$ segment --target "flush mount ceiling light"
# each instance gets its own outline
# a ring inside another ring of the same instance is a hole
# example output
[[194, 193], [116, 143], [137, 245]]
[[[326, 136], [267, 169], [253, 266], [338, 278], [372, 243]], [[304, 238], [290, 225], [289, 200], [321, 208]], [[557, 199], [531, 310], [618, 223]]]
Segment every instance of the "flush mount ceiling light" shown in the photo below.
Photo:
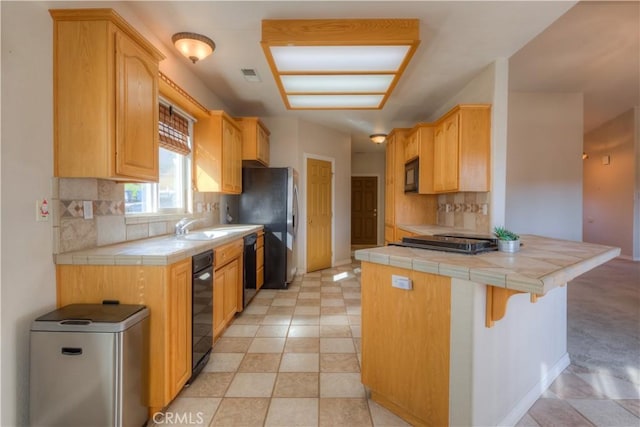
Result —
[[381, 109], [399, 80], [419, 44], [419, 21], [415, 19], [327, 19], [323, 20], [263, 20], [261, 44], [287, 109]]
[[172, 38], [174, 45], [183, 55], [191, 60], [194, 64], [199, 60], [203, 59], [210, 55], [215, 49], [215, 43], [209, 38], [199, 34], [188, 32], [181, 32], [173, 35]]
[[386, 141], [387, 134], [380, 133], [376, 133], [371, 135], [370, 136], [371, 141], [376, 144], [381, 144]]

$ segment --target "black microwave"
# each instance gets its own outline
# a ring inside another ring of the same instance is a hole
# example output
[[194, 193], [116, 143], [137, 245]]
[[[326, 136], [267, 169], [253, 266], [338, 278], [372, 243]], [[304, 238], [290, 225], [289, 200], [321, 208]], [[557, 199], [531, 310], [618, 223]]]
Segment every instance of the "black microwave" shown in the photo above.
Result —
[[417, 158], [410, 161], [405, 164], [404, 193], [417, 193], [419, 189], [419, 159]]

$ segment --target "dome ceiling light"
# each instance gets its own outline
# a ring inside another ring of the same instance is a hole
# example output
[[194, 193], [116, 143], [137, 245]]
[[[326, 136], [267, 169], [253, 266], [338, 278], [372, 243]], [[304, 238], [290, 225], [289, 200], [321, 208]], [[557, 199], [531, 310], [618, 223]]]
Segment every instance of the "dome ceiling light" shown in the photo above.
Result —
[[381, 144], [385, 142], [386, 140], [387, 134], [381, 133], [377, 133], [369, 136], [372, 142], [376, 144]]
[[212, 54], [216, 47], [214, 42], [209, 38], [199, 34], [188, 32], [181, 32], [173, 35], [172, 38], [174, 45], [183, 55], [191, 60], [194, 64], [199, 60], [201, 60]]

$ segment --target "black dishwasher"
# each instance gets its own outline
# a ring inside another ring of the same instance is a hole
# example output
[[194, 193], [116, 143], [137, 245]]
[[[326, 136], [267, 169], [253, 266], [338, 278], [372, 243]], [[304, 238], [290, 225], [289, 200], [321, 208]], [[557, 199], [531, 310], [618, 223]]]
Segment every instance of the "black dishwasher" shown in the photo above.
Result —
[[188, 381], [188, 385], [193, 381], [208, 362], [213, 342], [213, 250], [207, 251], [193, 256], [192, 263], [192, 376]]
[[244, 246], [243, 257], [244, 261], [243, 274], [243, 285], [244, 289], [243, 296], [243, 307], [246, 307], [257, 292], [256, 285], [256, 266], [257, 235], [255, 232], [244, 237]]

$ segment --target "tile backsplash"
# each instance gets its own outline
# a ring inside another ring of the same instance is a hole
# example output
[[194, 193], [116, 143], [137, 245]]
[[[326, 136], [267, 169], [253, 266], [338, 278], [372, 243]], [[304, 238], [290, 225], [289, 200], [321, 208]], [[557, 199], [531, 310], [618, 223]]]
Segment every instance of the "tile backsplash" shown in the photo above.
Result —
[[[54, 253], [59, 253], [96, 247], [116, 243], [173, 233], [176, 222], [185, 217], [202, 219], [199, 223], [195, 224], [195, 228], [209, 227], [219, 223], [219, 205], [220, 195], [212, 193], [193, 193], [194, 214], [153, 215], [125, 215], [124, 184], [108, 180], [80, 178], [53, 178], [51, 202], [54, 238]], [[84, 206], [88, 201], [91, 205], [93, 212], [93, 218], [84, 220]]]
[[489, 206], [489, 193], [466, 192], [462, 193], [442, 194], [438, 196], [437, 221], [438, 225], [452, 227], [461, 228], [475, 231], [479, 233], [490, 233]]

